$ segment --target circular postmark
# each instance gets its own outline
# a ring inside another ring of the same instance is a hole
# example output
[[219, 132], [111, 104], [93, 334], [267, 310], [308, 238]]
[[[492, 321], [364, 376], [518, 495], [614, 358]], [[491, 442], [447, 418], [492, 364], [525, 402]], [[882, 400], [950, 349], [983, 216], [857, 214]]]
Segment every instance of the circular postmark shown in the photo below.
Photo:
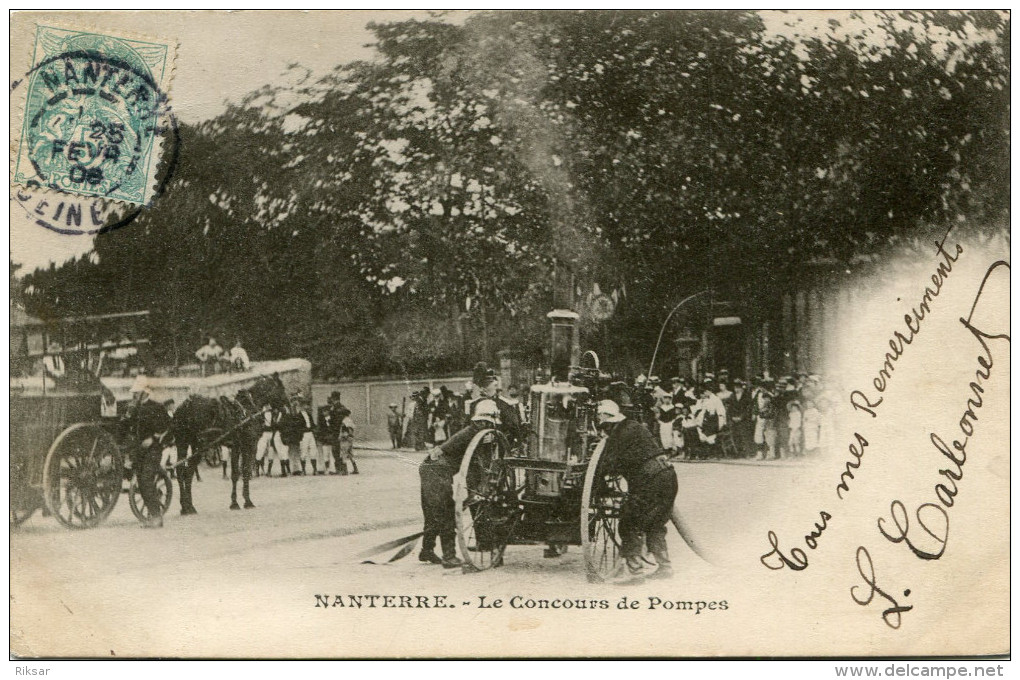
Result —
[[162, 194], [176, 167], [179, 142], [177, 121], [150, 68], [131, 48], [116, 39], [93, 35], [72, 45], [77, 49], [66, 50], [41, 60], [25, 76], [27, 90], [18, 154], [14, 169], [12, 197], [35, 224], [63, 234], [99, 234], [129, 223]]

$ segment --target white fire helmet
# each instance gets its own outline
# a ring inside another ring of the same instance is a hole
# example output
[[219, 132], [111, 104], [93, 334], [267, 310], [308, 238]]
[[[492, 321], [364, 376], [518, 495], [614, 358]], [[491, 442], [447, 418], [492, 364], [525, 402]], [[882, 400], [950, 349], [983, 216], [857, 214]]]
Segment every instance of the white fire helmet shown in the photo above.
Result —
[[623, 421], [625, 417], [622, 413], [619, 406], [615, 401], [609, 400], [601, 400], [598, 405], [598, 418], [601, 423], [614, 423]]
[[498, 420], [499, 410], [495, 401], [490, 399], [479, 401], [475, 408], [472, 420], [485, 420], [494, 423]]

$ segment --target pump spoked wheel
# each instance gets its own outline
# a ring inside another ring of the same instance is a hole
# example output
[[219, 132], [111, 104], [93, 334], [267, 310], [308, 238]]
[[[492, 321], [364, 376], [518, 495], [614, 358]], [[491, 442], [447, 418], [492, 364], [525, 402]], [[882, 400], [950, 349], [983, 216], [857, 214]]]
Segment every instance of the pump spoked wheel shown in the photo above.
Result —
[[585, 476], [580, 515], [582, 548], [588, 582], [597, 583], [605, 582], [617, 573], [622, 564], [621, 547], [619, 528], [621, 509], [627, 497], [626, 483], [621, 476], [607, 473], [603, 461], [605, 440], [598, 444], [589, 461]]
[[464, 572], [483, 571], [501, 565], [506, 547], [521, 516], [520, 502], [515, 488], [512, 470], [503, 460], [510, 451], [509, 442], [503, 434], [493, 430], [482, 430], [472, 439], [464, 455], [459, 472], [454, 477], [453, 491], [458, 541], [465, 565]]

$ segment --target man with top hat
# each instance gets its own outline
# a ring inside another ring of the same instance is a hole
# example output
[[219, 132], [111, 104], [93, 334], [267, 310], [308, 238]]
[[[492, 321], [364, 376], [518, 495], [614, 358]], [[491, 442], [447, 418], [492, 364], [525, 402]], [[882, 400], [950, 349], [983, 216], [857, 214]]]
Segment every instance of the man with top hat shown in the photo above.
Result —
[[752, 457], [753, 435], [754, 426], [752, 415], [753, 404], [751, 396], [743, 379], [737, 378], [734, 382], [733, 392], [727, 410], [727, 416], [733, 432], [734, 443], [737, 450], [737, 457], [743, 458]]
[[159, 473], [163, 439], [171, 428], [171, 419], [165, 407], [151, 399], [151, 389], [145, 376], [138, 376], [131, 389], [133, 401], [124, 420], [124, 424], [131, 436], [131, 447], [130, 458], [133, 472], [137, 476], [139, 491], [149, 515], [141, 521], [144, 528], [159, 528], [163, 526], [163, 511], [156, 486], [156, 478]]
[[500, 386], [499, 379], [494, 373], [483, 361], [475, 365], [473, 380], [480, 397], [468, 405], [468, 413], [473, 416], [478, 405], [484, 401], [491, 400], [497, 405], [499, 417], [498, 429], [506, 436], [511, 448], [515, 448], [524, 441], [524, 434], [519, 409], [500, 395]]
[[[421, 503], [424, 521], [422, 545], [419, 560], [426, 563], [441, 564], [446, 568], [454, 568], [464, 564], [456, 555], [455, 540], [456, 536], [455, 511], [453, 496], [453, 477], [458, 471], [469, 444], [479, 432], [496, 427], [499, 416], [499, 407], [493, 399], [483, 399], [474, 405], [473, 412], [468, 425], [438, 447], [430, 450], [426, 458], [419, 467], [421, 487]], [[443, 553], [441, 558], [434, 552], [437, 537]]]
[[[351, 410], [342, 403], [339, 391], [333, 391], [327, 400], [327, 404], [319, 409], [319, 420], [320, 436], [322, 440], [330, 449], [332, 454], [334, 469], [330, 474], [345, 476], [349, 474], [347, 463], [349, 462], [352, 469], [351, 474], [360, 474], [353, 456], [353, 446], [355, 426]], [[325, 470], [325, 462], [322, 469]]]
[[625, 564], [625, 573], [621, 575], [623, 583], [639, 583], [646, 577], [645, 563], [642, 554], [646, 546], [658, 564], [658, 569], [647, 577], [654, 578], [668, 578], [673, 574], [666, 541], [666, 524], [671, 516], [678, 489], [676, 474], [653, 436], [645, 426], [627, 418], [614, 400], [599, 401], [597, 412], [599, 425], [606, 437], [603, 454], [608, 473], [621, 475], [626, 480], [628, 493], [620, 511], [619, 533], [621, 541], [620, 552]]

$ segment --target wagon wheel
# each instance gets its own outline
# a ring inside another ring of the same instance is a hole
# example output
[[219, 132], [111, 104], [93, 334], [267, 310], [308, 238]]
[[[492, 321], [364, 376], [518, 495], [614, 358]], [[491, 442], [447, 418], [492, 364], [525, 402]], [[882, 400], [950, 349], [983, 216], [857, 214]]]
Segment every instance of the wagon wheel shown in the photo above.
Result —
[[96, 527], [112, 512], [120, 496], [123, 476], [124, 458], [112, 435], [96, 423], [78, 423], [62, 431], [48, 451], [43, 469], [43, 492], [46, 506], [62, 525], [77, 529]]
[[[160, 516], [164, 515], [170, 507], [173, 497], [173, 483], [167, 471], [163, 469], [156, 469], [155, 474], [155, 486], [160, 506]], [[148, 510], [141, 495], [136, 474], [131, 481], [129, 493], [129, 500], [131, 509], [136, 518], [143, 522], [150, 518]]]
[[509, 443], [504, 435], [494, 430], [484, 430], [475, 435], [467, 448], [458, 473], [454, 478], [453, 491], [458, 540], [465, 564], [464, 571], [483, 571], [501, 565], [505, 549], [520, 516], [519, 497], [514, 487], [512, 469], [502, 461], [510, 449]]
[[621, 508], [626, 497], [626, 482], [619, 476], [607, 474], [602, 460], [605, 444], [605, 439], [596, 446], [587, 466], [583, 490], [580, 516], [582, 545], [588, 582], [602, 583], [617, 571], [622, 559], [620, 553], [621, 544], [618, 532]]

